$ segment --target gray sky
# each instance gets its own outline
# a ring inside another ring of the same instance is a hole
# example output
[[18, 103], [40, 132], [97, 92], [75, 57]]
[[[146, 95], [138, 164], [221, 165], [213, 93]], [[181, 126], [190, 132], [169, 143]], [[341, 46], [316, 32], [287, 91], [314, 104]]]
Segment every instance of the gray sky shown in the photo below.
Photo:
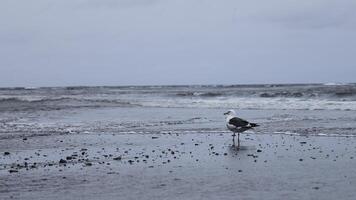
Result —
[[250, 0], [246, 1], [238, 0], [62, 0], [0, 0], [0, 87], [15, 86], [108, 85], [167, 84], [229, 84], [327, 82], [356, 82], [356, 1], [352, 0]]

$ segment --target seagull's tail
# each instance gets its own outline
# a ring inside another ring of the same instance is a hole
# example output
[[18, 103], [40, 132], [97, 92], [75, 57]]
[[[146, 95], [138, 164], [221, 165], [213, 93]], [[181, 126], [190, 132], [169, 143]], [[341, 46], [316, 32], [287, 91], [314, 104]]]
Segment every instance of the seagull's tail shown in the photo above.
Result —
[[255, 123], [250, 123], [251, 127], [258, 127], [259, 125]]

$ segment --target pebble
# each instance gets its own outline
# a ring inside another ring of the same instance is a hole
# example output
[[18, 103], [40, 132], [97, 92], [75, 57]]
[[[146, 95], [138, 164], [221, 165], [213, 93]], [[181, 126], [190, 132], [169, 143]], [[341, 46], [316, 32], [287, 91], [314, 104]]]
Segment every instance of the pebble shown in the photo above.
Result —
[[113, 158], [113, 160], [121, 160], [123, 158], [120, 156]]

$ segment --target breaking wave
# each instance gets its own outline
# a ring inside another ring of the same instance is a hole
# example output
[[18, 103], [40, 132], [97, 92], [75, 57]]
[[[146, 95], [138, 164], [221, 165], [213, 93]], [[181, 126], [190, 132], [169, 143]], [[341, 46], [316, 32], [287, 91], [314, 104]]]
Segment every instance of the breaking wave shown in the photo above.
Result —
[[30, 99], [18, 98], [13, 97], [9, 98], [0, 98], [0, 111], [19, 111], [42, 110], [58, 110], [76, 108], [80, 108], [87, 107], [85, 108], [96, 107], [111, 107], [109, 106], [124, 107], [135, 106], [134, 104], [129, 102], [117, 100], [99, 99], [84, 99], [64, 97], [54, 98]]
[[269, 84], [265, 85], [203, 85], [181, 86], [110, 86], [86, 87], [88, 86], [29, 88], [22, 87], [16, 88], [0, 88], [0, 111], [45, 110], [50, 110], [89, 107], [127, 107], [131, 106], [144, 107], [184, 107], [189, 108], [193, 107], [210, 108], [266, 109], [283, 109], [306, 110], [356, 110], [356, 84], [276, 84], [274, 85]]

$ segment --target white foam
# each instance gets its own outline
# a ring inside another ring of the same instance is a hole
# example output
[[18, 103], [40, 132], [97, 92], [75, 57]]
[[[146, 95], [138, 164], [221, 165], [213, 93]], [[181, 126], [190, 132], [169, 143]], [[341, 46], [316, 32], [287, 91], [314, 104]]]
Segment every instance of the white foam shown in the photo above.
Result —
[[349, 85], [348, 83], [335, 83], [331, 82], [329, 83], [325, 83], [322, 85], [329, 86], [336, 86]]
[[226, 108], [247, 109], [270, 110], [356, 110], [356, 101], [342, 101], [322, 99], [310, 99], [288, 98], [264, 98], [242, 97], [235, 97], [231, 98], [225, 98], [203, 99], [166, 99], [162, 100], [156, 99], [153, 101], [147, 101], [139, 102], [142, 106], [153, 107], [177, 107], [200, 108]]

